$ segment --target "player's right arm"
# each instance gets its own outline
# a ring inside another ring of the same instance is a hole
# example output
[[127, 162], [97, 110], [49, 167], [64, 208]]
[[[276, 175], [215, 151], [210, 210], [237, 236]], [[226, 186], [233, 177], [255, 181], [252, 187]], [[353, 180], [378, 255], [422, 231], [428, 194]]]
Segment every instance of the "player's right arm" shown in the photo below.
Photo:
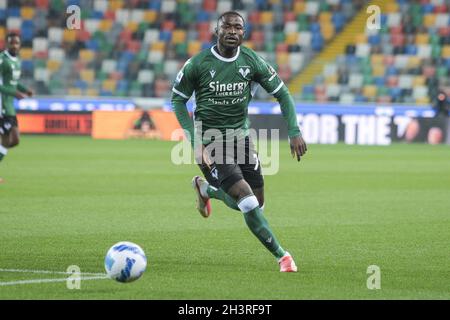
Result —
[[283, 116], [287, 122], [291, 153], [293, 157], [296, 156], [299, 162], [301, 157], [305, 154], [307, 147], [300, 130], [297, 122], [297, 118], [294, 101], [288, 89], [276, 72], [265, 60], [257, 56], [256, 59], [256, 70], [255, 79], [266, 91], [274, 96], [280, 104], [280, 108]]
[[189, 99], [194, 92], [194, 88], [195, 69], [193, 64], [188, 60], [178, 74], [175, 81], [174, 85], [172, 89], [172, 98], [171, 100], [173, 109], [180, 125], [184, 129], [186, 137], [190, 141], [192, 146], [194, 146], [194, 126], [193, 121], [188, 112], [186, 104]]
[[13, 96], [19, 99], [25, 98], [26, 96], [22, 92], [18, 91], [15, 87], [6, 85], [3, 84], [3, 79], [5, 78], [4, 73], [6, 72], [4, 66], [3, 55], [0, 55], [0, 75], [1, 79], [0, 84], [0, 93], [7, 95]]
[[196, 145], [202, 147], [197, 150], [195, 142], [195, 135], [193, 119], [190, 116], [186, 104], [189, 99], [194, 92], [197, 77], [195, 67], [191, 60], [188, 60], [176, 77], [175, 83], [172, 89], [172, 107], [181, 126], [184, 130], [187, 138], [190, 142], [192, 147], [194, 148], [195, 158], [198, 163], [203, 163], [209, 168], [211, 164], [211, 161], [203, 144], [199, 143]]

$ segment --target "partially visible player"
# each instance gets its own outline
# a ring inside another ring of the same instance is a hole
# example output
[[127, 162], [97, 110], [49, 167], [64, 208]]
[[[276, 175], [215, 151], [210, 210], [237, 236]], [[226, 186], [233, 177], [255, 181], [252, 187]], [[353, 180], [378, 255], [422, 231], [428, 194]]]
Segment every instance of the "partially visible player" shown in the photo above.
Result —
[[[217, 44], [209, 50], [205, 50], [188, 60], [178, 75], [173, 88], [172, 104], [179, 122], [190, 138], [191, 144], [196, 148], [198, 134], [202, 137], [200, 152], [202, 160], [201, 168], [207, 180], [197, 176], [192, 181], [198, 195], [198, 208], [203, 217], [209, 217], [211, 210], [209, 198], [220, 199], [231, 208], [241, 211], [248, 227], [259, 240], [278, 260], [281, 272], [297, 272], [297, 267], [291, 255], [281, 247], [263, 214], [264, 200], [264, 182], [257, 153], [249, 136], [248, 105], [254, 93], [253, 84], [258, 83], [268, 92], [276, 97], [279, 103], [284, 117], [287, 122], [292, 154], [299, 161], [307, 149], [298, 126], [293, 100], [287, 88], [272, 67], [252, 50], [241, 45], [245, 31], [244, 18], [237, 12], [226, 12], [219, 17], [216, 30]], [[205, 137], [205, 133], [212, 130], [219, 133], [219, 145], [225, 156], [217, 162], [217, 152], [213, 162], [208, 151], [209, 147], [217, 143]], [[185, 104], [195, 91], [196, 107], [194, 114], [195, 122], [190, 118]], [[228, 136], [229, 131], [236, 133], [230, 140]], [[246, 159], [240, 162], [239, 156]]]
[[[8, 149], [19, 145], [19, 134], [18, 123], [14, 106], [14, 98], [21, 99], [27, 96], [31, 97], [34, 93], [19, 82], [21, 71], [21, 62], [19, 57], [19, 53], [21, 46], [21, 40], [18, 34], [13, 33], [9, 33], [6, 38], [7, 49], [0, 53], [0, 85], [1, 101], [0, 124], [0, 134], [1, 138], [0, 153], [0, 162], [6, 156]], [[0, 178], [0, 183], [4, 181]]]

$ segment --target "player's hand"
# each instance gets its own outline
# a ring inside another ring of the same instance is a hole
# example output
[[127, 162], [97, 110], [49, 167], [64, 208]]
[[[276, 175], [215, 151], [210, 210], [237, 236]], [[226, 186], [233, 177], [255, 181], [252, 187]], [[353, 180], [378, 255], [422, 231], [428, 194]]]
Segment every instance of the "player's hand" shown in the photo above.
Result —
[[25, 93], [29, 96], [27, 97], [32, 97], [34, 93], [33, 92], [32, 90], [29, 90]]
[[16, 91], [15, 96], [14, 94], [15, 98], [20, 99], [26, 98], [27, 97], [26, 94], [19, 91]]
[[297, 161], [300, 161], [302, 156], [306, 153], [307, 149], [307, 146], [305, 142], [301, 136], [295, 136], [297, 137], [290, 138], [290, 145], [291, 153], [292, 157], [297, 157]]

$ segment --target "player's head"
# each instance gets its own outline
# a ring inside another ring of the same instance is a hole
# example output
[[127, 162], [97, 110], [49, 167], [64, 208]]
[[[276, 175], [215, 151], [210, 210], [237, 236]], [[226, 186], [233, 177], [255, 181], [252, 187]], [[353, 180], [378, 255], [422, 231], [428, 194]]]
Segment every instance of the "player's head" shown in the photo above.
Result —
[[14, 56], [18, 54], [21, 47], [21, 41], [20, 36], [16, 33], [11, 32], [10, 34], [9, 32], [6, 38], [7, 48], [9, 53]]
[[218, 41], [222, 46], [226, 48], [233, 49], [239, 47], [242, 43], [245, 32], [245, 22], [243, 17], [239, 13], [232, 11], [228, 11], [219, 16], [216, 27], [215, 31]]

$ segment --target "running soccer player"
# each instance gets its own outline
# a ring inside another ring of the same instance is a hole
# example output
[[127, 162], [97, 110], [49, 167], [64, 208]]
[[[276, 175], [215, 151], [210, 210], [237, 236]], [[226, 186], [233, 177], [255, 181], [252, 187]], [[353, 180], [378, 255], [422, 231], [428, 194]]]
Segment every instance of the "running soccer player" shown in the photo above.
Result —
[[[188, 60], [178, 74], [173, 88], [172, 103], [177, 118], [194, 148], [200, 145], [199, 165], [207, 181], [199, 176], [194, 177], [192, 183], [198, 195], [197, 208], [204, 217], [208, 217], [211, 212], [210, 198], [220, 199], [229, 207], [241, 211], [248, 227], [259, 240], [278, 260], [281, 272], [297, 272], [297, 267], [291, 255], [281, 247], [263, 214], [264, 200], [264, 183], [255, 148], [249, 136], [248, 106], [253, 94], [252, 83], [258, 83], [269, 93], [275, 96], [280, 104], [283, 115], [288, 124], [291, 152], [299, 161], [307, 149], [296, 120], [296, 114], [293, 100], [286, 87], [273, 68], [252, 50], [241, 45], [245, 31], [245, 23], [243, 18], [238, 12], [224, 12], [218, 19], [216, 31], [217, 43], [212, 48], [201, 52]], [[195, 91], [196, 107], [194, 113], [194, 122], [190, 117], [185, 104]], [[210, 130], [219, 131], [219, 136], [210, 139], [207, 137]], [[233, 130], [231, 141], [228, 133]], [[217, 156], [218, 150], [222, 150], [222, 154]], [[244, 162], [240, 161], [241, 155], [245, 158]], [[243, 150], [244, 154], [240, 155], [238, 150]]]
[[[13, 102], [14, 98], [21, 99], [27, 96], [32, 96], [33, 92], [18, 82], [21, 74], [21, 62], [18, 55], [21, 47], [21, 40], [18, 34], [10, 33], [6, 37], [7, 49], [0, 53], [0, 85], [1, 101], [0, 124], [0, 134], [1, 138], [0, 153], [0, 163], [5, 156], [6, 156], [8, 149], [17, 146], [19, 143], [19, 134], [17, 118]], [[0, 183], [4, 181], [0, 178]]]

